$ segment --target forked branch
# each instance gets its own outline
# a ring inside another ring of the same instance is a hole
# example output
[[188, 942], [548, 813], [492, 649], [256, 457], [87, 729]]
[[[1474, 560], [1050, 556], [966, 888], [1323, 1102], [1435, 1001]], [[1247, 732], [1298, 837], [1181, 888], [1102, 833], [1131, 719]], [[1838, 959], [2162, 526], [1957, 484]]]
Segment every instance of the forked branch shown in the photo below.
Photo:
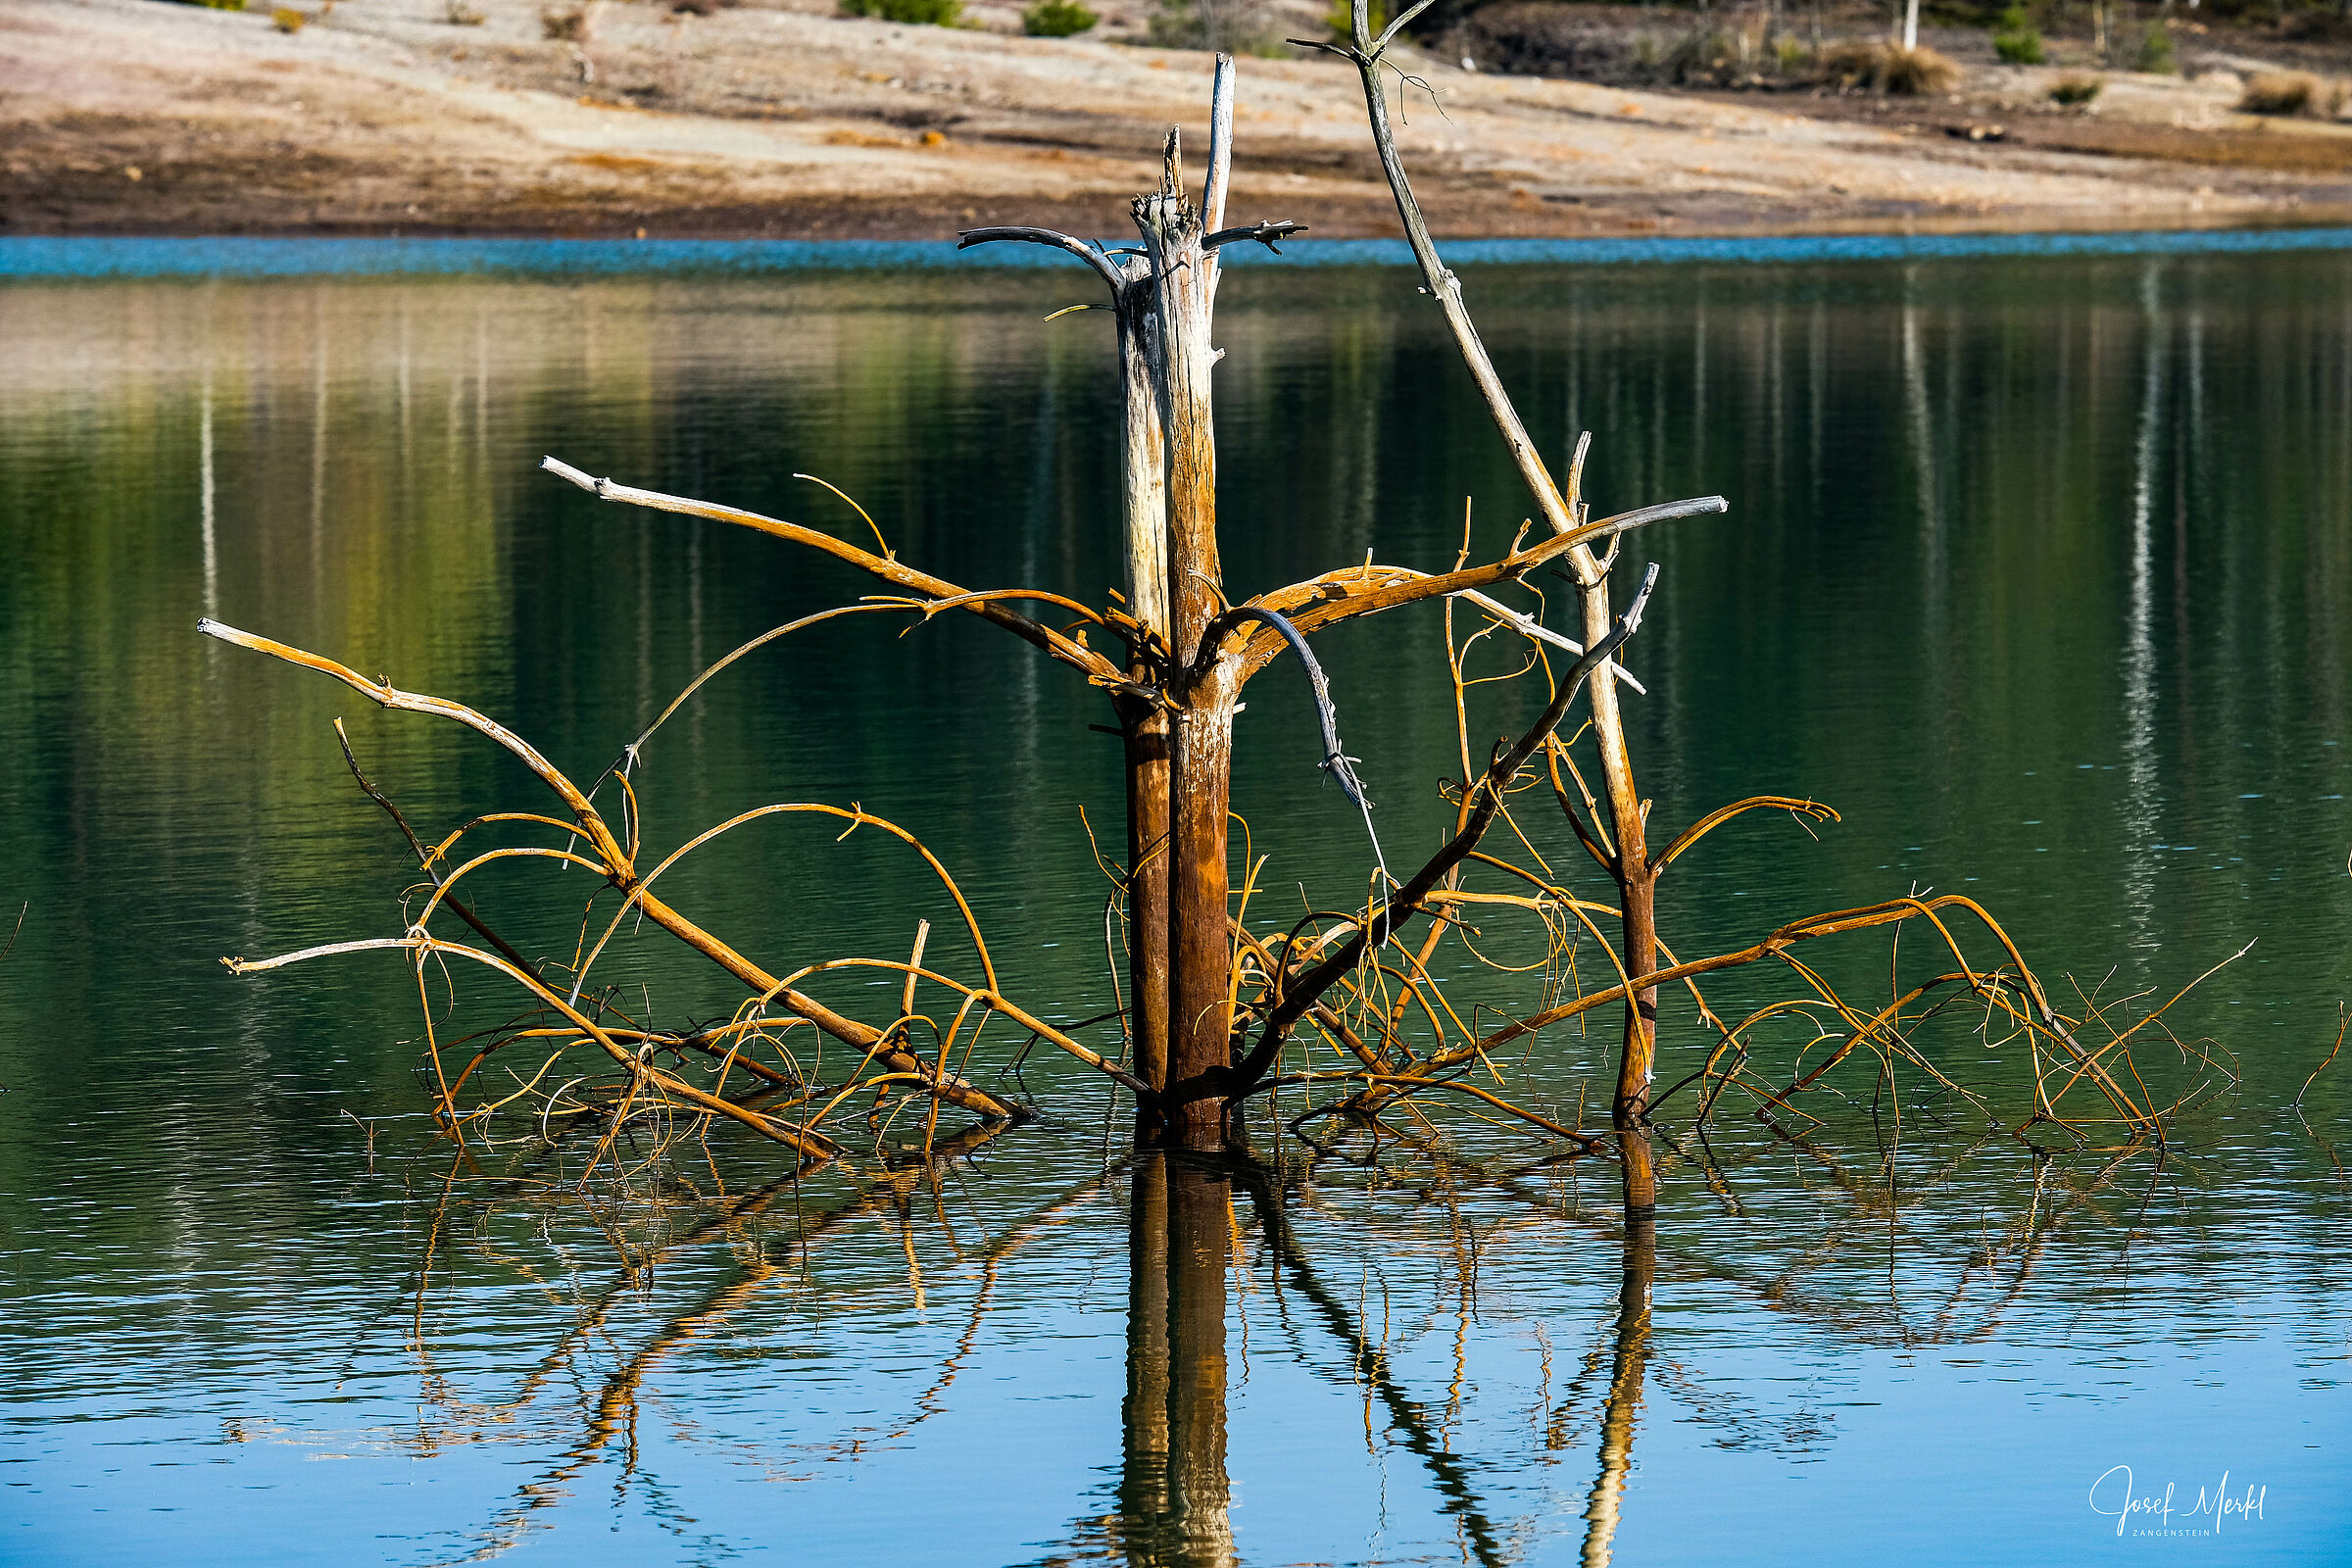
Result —
[[1653, 564], [1618, 623], [1572, 666], [1540, 718], [1514, 745], [1498, 751], [1475, 787], [1475, 803], [1454, 838], [1367, 917], [1359, 929], [1302, 976], [1286, 979], [1256, 1045], [1235, 1072], [1228, 1098], [1234, 1102], [1253, 1092], [1270, 1069], [1289, 1031], [1323, 993], [1356, 967], [1366, 952], [1383, 945], [1400, 921], [1416, 913], [1439, 883], [1474, 851], [1501, 809], [1508, 784], [1565, 717], [1575, 697], [1590, 677], [1637, 629], [1659, 571]]

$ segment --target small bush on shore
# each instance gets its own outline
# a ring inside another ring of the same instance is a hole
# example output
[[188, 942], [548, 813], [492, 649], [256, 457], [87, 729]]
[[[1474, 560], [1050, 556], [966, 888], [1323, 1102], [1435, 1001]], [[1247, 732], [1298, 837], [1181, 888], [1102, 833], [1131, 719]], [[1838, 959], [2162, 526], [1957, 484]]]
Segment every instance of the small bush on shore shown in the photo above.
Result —
[[962, 0], [840, 0], [841, 10], [845, 15], [882, 20], [900, 24], [955, 26], [961, 21]]
[[2142, 37], [2136, 54], [2135, 69], [2143, 73], [2176, 75], [2179, 72], [2171, 33], [2161, 25], [2152, 25]]
[[2016, 66], [2041, 65], [2045, 58], [2043, 37], [2034, 25], [2024, 5], [2015, 5], [2003, 12], [1996, 23], [1992, 40], [1996, 55], [2005, 64]]
[[1682, 85], [1725, 85], [1738, 74], [1737, 64], [1744, 53], [1740, 36], [1703, 24], [1676, 40], [1663, 57], [1664, 74], [1669, 80]]
[[2059, 79], [2049, 90], [2050, 99], [2063, 106], [2072, 107], [2086, 105], [2095, 100], [2103, 89], [2103, 80], [2094, 76], [2071, 75]]
[[486, 19], [485, 14], [463, 0], [447, 0], [442, 17], [448, 24], [462, 26], [474, 26], [483, 24]]
[[1051, 37], [1067, 37], [1086, 32], [1096, 26], [1100, 20], [1098, 14], [1076, 0], [1040, 0], [1022, 12], [1023, 31], [1030, 36]]
[[1924, 46], [1910, 49], [1890, 47], [1886, 50], [1881, 75], [1882, 90], [1894, 95], [1923, 95], [1948, 90], [1958, 79], [1957, 66], [1945, 56]]

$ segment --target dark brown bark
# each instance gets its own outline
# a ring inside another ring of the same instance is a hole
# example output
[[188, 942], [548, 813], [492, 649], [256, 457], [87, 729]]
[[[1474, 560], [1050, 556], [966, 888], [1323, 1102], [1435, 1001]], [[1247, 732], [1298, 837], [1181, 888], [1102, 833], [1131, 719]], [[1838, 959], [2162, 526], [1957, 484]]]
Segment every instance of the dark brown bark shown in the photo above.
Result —
[[[1623, 1155], [1623, 1198], [1628, 1225], [1649, 1222], [1655, 1210], [1655, 1172], [1646, 1115], [1656, 1049], [1657, 991], [1654, 987], [1636, 992], [1626, 1011], [1619, 1078], [1612, 1105], [1612, 1122]], [[1619, 824], [1623, 924], [1623, 959], [1629, 980], [1656, 973], [1655, 879], [1647, 866], [1639, 814]]]
[[1168, 715], [1162, 710], [1143, 711], [1137, 704], [1127, 721], [1129, 969], [1131, 990], [1129, 1024], [1134, 1053], [1133, 1071], [1156, 1094], [1167, 1088], [1170, 998], [1170, 788], [1173, 739]]
[[1206, 1149], [1222, 1146], [1227, 1136], [1223, 1094], [1231, 1062], [1231, 943], [1228, 928], [1228, 819], [1233, 710], [1232, 685], [1225, 683], [1200, 706], [1183, 709], [1175, 718], [1175, 782], [1172, 807], [1171, 914], [1173, 922], [1169, 1075], [1165, 1101], [1169, 1136], [1180, 1148]]

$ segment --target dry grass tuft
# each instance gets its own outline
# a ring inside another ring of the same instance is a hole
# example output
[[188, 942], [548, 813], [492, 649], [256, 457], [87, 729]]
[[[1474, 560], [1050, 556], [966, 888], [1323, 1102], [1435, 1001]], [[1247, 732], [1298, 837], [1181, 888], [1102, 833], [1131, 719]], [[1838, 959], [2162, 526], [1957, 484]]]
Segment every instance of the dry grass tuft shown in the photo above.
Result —
[[1957, 81], [1959, 73], [1954, 61], [1926, 46], [1908, 50], [1885, 41], [1848, 41], [1825, 47], [1820, 58], [1824, 78], [1846, 90], [1867, 89], [1901, 96], [1920, 96], [1947, 90]]
[[2334, 119], [2345, 101], [2345, 87], [2341, 82], [2328, 81], [2306, 73], [2258, 74], [2249, 81], [2237, 106], [2241, 112], [2279, 117], [2305, 116], [2318, 119]]

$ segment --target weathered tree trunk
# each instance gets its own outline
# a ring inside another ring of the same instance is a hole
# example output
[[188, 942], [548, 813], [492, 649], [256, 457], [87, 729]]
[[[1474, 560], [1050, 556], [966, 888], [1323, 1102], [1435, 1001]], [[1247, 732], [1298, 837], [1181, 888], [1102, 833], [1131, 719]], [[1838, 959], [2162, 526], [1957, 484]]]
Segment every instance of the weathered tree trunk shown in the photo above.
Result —
[[[1379, 68], [1383, 41], [1373, 37], [1367, 0], [1351, 0], [1352, 48], [1337, 48], [1359, 69], [1375, 145], [1427, 290], [1441, 307], [1464, 363], [1544, 521], [1555, 535], [1570, 532], [1582, 519], [1581, 446], [1565, 491], [1555, 483], [1509, 398], [1463, 303], [1459, 279], [1441, 260], [1396, 149]], [[1647, 862], [1642, 807], [1628, 755], [1611, 667], [1604, 666], [1592, 675], [1591, 702], [1618, 856], [1613, 870], [1621, 891], [1624, 953], [1630, 977], [1655, 972], [1654, 878]], [[1612, 1120], [1623, 1149], [1626, 1208], [1629, 1222], [1654, 1213], [1655, 1184], [1645, 1113], [1654, 1058], [1655, 989], [1640, 993], [1629, 1006]], [[1587, 647], [1595, 646], [1612, 624], [1607, 569], [1582, 543], [1569, 552], [1568, 564], [1578, 591]]]
[[[1131, 995], [1129, 1025], [1134, 1071], [1155, 1094], [1167, 1089], [1170, 958], [1170, 795], [1173, 735], [1166, 710], [1135, 699], [1122, 704], [1128, 788], [1127, 885]], [[1146, 260], [1131, 259], [1117, 302], [1117, 338], [1122, 379], [1122, 465], [1128, 607], [1145, 638], [1170, 643], [1165, 441], [1156, 387], [1155, 324]], [[1139, 653], [1130, 669], [1139, 683], [1150, 684], [1152, 671]]]
[[1238, 657], [1195, 670], [1204, 631], [1223, 606], [1216, 529], [1215, 456], [1210, 378], [1215, 354], [1209, 340], [1211, 275], [1202, 218], [1184, 193], [1178, 139], [1171, 134], [1161, 189], [1133, 206], [1156, 280], [1153, 306], [1161, 357], [1160, 401], [1167, 455], [1170, 618], [1175, 659], [1170, 859], [1171, 956], [1169, 1056], [1165, 1102], [1168, 1137], [1180, 1147], [1201, 1149], [1223, 1144], [1222, 1077], [1231, 1060], [1231, 947], [1228, 929], [1228, 814], [1233, 722], [1240, 679]]
[[[1603, 769], [1617, 853], [1614, 873], [1620, 892], [1623, 959], [1629, 980], [1656, 972], [1655, 878], [1647, 859], [1644, 813], [1633, 776], [1613, 676], [1605, 667], [1592, 678], [1590, 699]], [[1655, 1175], [1646, 1113], [1656, 1053], [1656, 990], [1640, 990], [1626, 1009], [1618, 1081], [1612, 1102], [1612, 1124], [1620, 1146], [1623, 1164], [1623, 1199], [1629, 1225], [1655, 1213]], [[1606, 634], [1611, 623], [1610, 596], [1606, 576], [1580, 592], [1585, 633], [1589, 643]]]

